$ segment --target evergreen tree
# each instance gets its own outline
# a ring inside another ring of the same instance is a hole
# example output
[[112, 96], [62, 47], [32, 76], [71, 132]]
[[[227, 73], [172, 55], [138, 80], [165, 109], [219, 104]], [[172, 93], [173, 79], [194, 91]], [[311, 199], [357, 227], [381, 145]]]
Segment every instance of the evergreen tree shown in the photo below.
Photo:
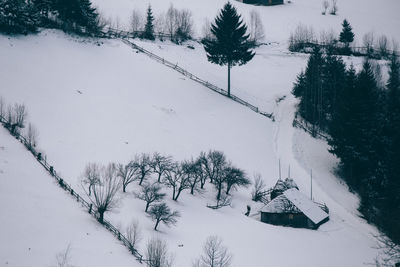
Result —
[[49, 13], [52, 9], [54, 4], [54, 1], [52, 0], [32, 0], [32, 2], [40, 14], [41, 15], [46, 18], [47, 18]]
[[37, 31], [36, 30], [38, 22], [37, 15], [33, 6], [33, 5], [23, 0], [0, 0], [0, 32], [11, 33], [21, 33], [26, 34], [29, 32]]
[[345, 44], [346, 51], [347, 50], [349, 49], [349, 44], [353, 42], [354, 40], [354, 33], [352, 32], [352, 28], [349, 22], [345, 19], [342, 24], [342, 30], [339, 37], [339, 41]]
[[146, 20], [145, 29], [143, 36], [143, 38], [150, 40], [155, 40], [154, 31], [154, 27], [153, 23], [154, 19], [151, 6], [149, 4], [147, 11], [147, 16]]
[[209, 61], [215, 64], [228, 66], [228, 95], [230, 98], [230, 71], [233, 66], [239, 65], [244, 65], [254, 57], [254, 53], [251, 49], [251, 45], [249, 41], [249, 36], [247, 33], [247, 25], [242, 21], [241, 16], [237, 13], [236, 8], [232, 6], [232, 4], [228, 2], [223, 8], [220, 13], [216, 18], [214, 24], [211, 25], [212, 38], [203, 40], [204, 47], [207, 53], [207, 57]]
[[98, 14], [96, 10], [92, 5], [91, 0], [56, 0], [55, 7], [59, 15], [60, 19], [67, 23], [74, 24], [84, 27], [90, 31], [97, 31], [97, 20]]

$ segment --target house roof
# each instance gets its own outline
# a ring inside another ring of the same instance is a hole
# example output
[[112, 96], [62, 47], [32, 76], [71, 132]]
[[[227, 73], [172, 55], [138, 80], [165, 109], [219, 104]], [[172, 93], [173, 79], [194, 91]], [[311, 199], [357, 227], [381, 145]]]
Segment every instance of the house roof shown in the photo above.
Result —
[[297, 189], [296, 188], [292, 188], [287, 190], [281, 195], [277, 197], [267, 204], [261, 211], [268, 213], [297, 213], [301, 212], [311, 220], [314, 224], [318, 224], [322, 221], [326, 219], [329, 215], [325, 212], [315, 203]]
[[330, 216], [324, 211], [315, 203], [313, 201], [303, 194], [298, 190], [294, 188], [287, 190], [283, 193], [286, 197], [288, 199], [312, 221], [313, 223], [318, 224], [325, 219]]

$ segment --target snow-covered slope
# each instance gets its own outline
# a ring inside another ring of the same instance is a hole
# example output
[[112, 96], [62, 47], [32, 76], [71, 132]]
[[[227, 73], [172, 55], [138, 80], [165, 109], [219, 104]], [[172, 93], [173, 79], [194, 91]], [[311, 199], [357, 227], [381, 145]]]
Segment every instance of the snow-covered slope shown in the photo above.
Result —
[[[249, 12], [254, 9], [258, 10], [260, 14], [265, 28], [267, 41], [272, 42], [286, 43], [291, 32], [296, 28], [299, 23], [309, 26], [313, 26], [317, 35], [322, 30], [328, 31], [332, 29], [338, 33], [341, 29], [341, 24], [344, 18], [349, 20], [354, 29], [358, 44], [361, 44], [363, 35], [368, 32], [373, 31], [377, 36], [384, 34], [391, 38], [398, 38], [400, 35], [400, 18], [397, 13], [400, 8], [400, 2], [396, 0], [386, 0], [382, 1], [368, 0], [347, 0], [337, 1], [338, 9], [338, 16], [326, 15], [322, 16], [322, 0], [291, 0], [291, 4], [286, 1], [284, 5], [265, 7], [261, 6], [257, 7], [231, 0], [245, 19], [249, 19]], [[212, 21], [222, 7], [228, 1], [224, 0], [203, 0], [199, 1], [181, 0], [150, 0], [146, 1], [138, 0], [93, 0], [93, 2], [106, 17], [114, 18], [115, 22], [119, 17], [119, 24], [123, 26], [129, 25], [131, 13], [134, 8], [140, 11], [144, 14], [149, 3], [151, 4], [155, 14], [165, 13], [172, 2], [176, 8], [186, 8], [192, 11], [195, 23], [196, 33], [201, 34], [202, 27], [206, 18]]]
[[[358, 217], [356, 212], [357, 198], [348, 192], [331, 173], [336, 160], [326, 151], [326, 143], [313, 139], [292, 128], [295, 101], [290, 95], [291, 83], [295, 68], [279, 67], [281, 61], [277, 55], [272, 62], [259, 56], [250, 70], [277, 67], [282, 73], [270, 79], [253, 81], [255, 88], [274, 86], [273, 93], [264, 95], [250, 90], [254, 99], [259, 95], [269, 101], [276, 117], [274, 122], [191, 81], [138, 53], [118, 41], [84, 42], [54, 31], [46, 31], [36, 36], [13, 38], [0, 37], [0, 56], [5, 64], [0, 64], [0, 79], [3, 83], [0, 93], [9, 102], [24, 102], [29, 110], [30, 120], [39, 128], [40, 138], [39, 145], [46, 153], [49, 160], [63, 177], [75, 186], [87, 162], [128, 162], [136, 153], [156, 151], [173, 155], [177, 160], [197, 156], [199, 152], [214, 149], [222, 150], [233, 163], [247, 172], [250, 176], [255, 172], [260, 172], [268, 185], [273, 185], [277, 178], [279, 157], [285, 169], [290, 163], [291, 175], [304, 193], [309, 195], [309, 168], [315, 169], [314, 198], [329, 205], [331, 220], [316, 231], [272, 226], [244, 216], [246, 205], [251, 203], [249, 189], [235, 193], [233, 207], [215, 211], [204, 207], [212, 201], [213, 193], [211, 188], [203, 195], [191, 196], [185, 192], [178, 203], [167, 200], [169, 205], [183, 214], [176, 226], [169, 229], [162, 226], [158, 235], [167, 240], [171, 251], [175, 254], [175, 266], [190, 266], [192, 261], [200, 255], [202, 244], [208, 235], [219, 234], [234, 256], [234, 266], [265, 266], [266, 262], [272, 266], [361, 266], [365, 263], [372, 262], [377, 252], [373, 247], [375, 242], [371, 234], [377, 231]], [[132, 192], [138, 189], [137, 185], [130, 185], [128, 194], [121, 194], [122, 200], [120, 208], [106, 216], [116, 225], [124, 227], [133, 219], [139, 220], [146, 240], [156, 234], [152, 229], [153, 224], [143, 211], [145, 203], [134, 198]], [[280, 104], [275, 102], [276, 95], [288, 95]], [[205, 54], [197, 47], [193, 52], [199, 59]], [[318, 153], [318, 157], [306, 150], [311, 144]], [[244, 71], [240, 76], [243, 84], [250, 80]], [[223, 83], [223, 74], [215, 76], [216, 81]], [[288, 56], [282, 66], [290, 63]], [[139, 247], [143, 251], [145, 242]]]
[[119, 243], [108, 231], [103, 228], [72, 199], [70, 195], [61, 190], [55, 182], [29, 152], [2, 127], [0, 127], [0, 208], [1, 212], [0, 221], [0, 266], [26, 267], [39, 266], [53, 266], [56, 262], [56, 255], [70, 246], [70, 263], [76, 266], [100, 267], [117, 266], [141, 266], [130, 254], [128, 250]]

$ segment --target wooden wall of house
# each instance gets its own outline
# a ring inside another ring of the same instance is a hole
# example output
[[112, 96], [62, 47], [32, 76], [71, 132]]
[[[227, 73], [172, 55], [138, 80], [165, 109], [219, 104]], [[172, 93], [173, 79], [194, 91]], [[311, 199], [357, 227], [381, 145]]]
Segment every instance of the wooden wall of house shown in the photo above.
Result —
[[283, 4], [284, 2], [284, 0], [242, 0], [243, 2], [243, 3], [259, 5], [263, 5], [267, 6], [272, 5], [276, 5]]
[[261, 220], [262, 222], [271, 224], [276, 225], [289, 226], [298, 228], [302, 228], [315, 229], [318, 227], [302, 213], [271, 213], [261, 212]]

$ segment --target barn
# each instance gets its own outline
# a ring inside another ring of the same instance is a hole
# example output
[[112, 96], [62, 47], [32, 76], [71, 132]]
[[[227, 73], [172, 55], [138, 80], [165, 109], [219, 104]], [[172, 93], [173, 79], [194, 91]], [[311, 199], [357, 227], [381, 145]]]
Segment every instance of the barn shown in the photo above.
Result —
[[282, 0], [239, 0], [239, 1], [247, 4], [260, 5], [268, 6], [275, 5], [280, 5], [284, 4], [284, 1]]
[[297, 189], [296, 188], [292, 188], [285, 191], [280, 195], [276, 197], [265, 206], [261, 211], [261, 221], [268, 224], [288, 226], [299, 228], [317, 229], [322, 224], [329, 220], [329, 216], [327, 212], [322, 209], [319, 205], [311, 200]]

